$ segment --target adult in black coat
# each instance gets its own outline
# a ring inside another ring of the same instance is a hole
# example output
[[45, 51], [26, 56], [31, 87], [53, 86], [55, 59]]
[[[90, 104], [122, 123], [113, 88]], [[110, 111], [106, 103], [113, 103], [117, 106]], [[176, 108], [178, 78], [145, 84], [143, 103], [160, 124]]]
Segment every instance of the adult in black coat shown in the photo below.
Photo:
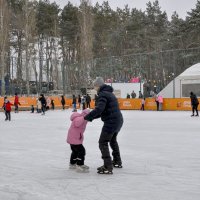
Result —
[[196, 115], [195, 116], [199, 116], [198, 111], [198, 107], [199, 103], [198, 99], [194, 93], [192, 92], [190, 92], [191, 103], [192, 107], [192, 115], [190, 116], [194, 116], [194, 113], [196, 110]]
[[[99, 146], [104, 164], [102, 167], [98, 168], [98, 170], [102, 170], [103, 168], [103, 171], [107, 170], [108, 172], [112, 172], [113, 166], [115, 167], [122, 166], [121, 155], [120, 157], [120, 152], [117, 140], [117, 136], [123, 124], [123, 117], [119, 108], [118, 102], [117, 99], [113, 93], [113, 89], [111, 86], [104, 84], [103, 78], [99, 77], [98, 76], [94, 82], [94, 87], [98, 94], [97, 104], [94, 110], [90, 112], [86, 117], [85, 115], [85, 120], [91, 121], [97, 118], [101, 117], [101, 119], [104, 123], [99, 140]], [[112, 162], [111, 158], [108, 143], [109, 143], [112, 150], [113, 160]]]

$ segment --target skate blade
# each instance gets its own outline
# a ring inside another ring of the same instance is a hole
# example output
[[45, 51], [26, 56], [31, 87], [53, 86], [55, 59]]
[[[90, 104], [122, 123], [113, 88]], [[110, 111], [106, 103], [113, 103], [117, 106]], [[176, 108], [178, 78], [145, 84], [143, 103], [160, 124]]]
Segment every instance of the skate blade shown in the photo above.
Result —
[[78, 169], [76, 169], [76, 172], [81, 173], [89, 173], [89, 170], [87, 169], [82, 170]]
[[103, 171], [99, 171], [96, 173], [101, 174], [105, 174], [109, 175], [113, 174], [113, 172], [107, 171], [101, 172]]
[[113, 165], [113, 167], [118, 168], [122, 168], [122, 166], [120, 165]]

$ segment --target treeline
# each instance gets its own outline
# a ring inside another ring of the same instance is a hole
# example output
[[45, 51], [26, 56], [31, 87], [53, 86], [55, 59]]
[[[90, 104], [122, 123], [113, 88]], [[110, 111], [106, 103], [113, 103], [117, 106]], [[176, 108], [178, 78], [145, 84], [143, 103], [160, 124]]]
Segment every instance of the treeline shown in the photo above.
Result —
[[[112, 79], [112, 81], [127, 81], [132, 77], [140, 76], [144, 81], [162, 86], [169, 82], [169, 76], [174, 76], [179, 74], [189, 65], [198, 61], [199, 57], [200, 37], [200, 1], [198, 0], [195, 8], [188, 12], [186, 19], [181, 19], [176, 12], [171, 16], [167, 16], [166, 12], [162, 11], [157, 0], [146, 3], [146, 10], [130, 9], [127, 4], [123, 9], [119, 8], [116, 11], [111, 8], [108, 2], [91, 6], [88, 0], [81, 0], [79, 8], [68, 2], [62, 10], [56, 3], [51, 3], [47, 0], [7, 0], [0, 0], [0, 53], [1, 75], [1, 93], [5, 94], [5, 76], [18, 84], [22, 82], [26, 84], [26, 91], [30, 94], [29, 81], [33, 80], [37, 82], [37, 90], [42, 91], [42, 81], [54, 83], [56, 89], [62, 88], [65, 92], [87, 86], [95, 76], [100, 75], [107, 79]], [[188, 57], [191, 59], [186, 63]]]

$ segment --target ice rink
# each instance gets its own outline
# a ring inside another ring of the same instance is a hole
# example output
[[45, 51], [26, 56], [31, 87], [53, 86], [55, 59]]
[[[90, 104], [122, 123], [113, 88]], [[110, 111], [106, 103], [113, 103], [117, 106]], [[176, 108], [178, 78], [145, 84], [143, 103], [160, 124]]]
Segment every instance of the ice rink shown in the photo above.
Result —
[[113, 175], [100, 175], [96, 173], [96, 168], [102, 165], [101, 155], [98, 146], [98, 140], [102, 125], [101, 120], [96, 120], [88, 124], [85, 134], [84, 145], [86, 149], [86, 157], [85, 164], [90, 166], [90, 173], [77, 173], [76, 171], [68, 169], [69, 159], [71, 151], [69, 146], [65, 141], [68, 128], [70, 124], [69, 118], [72, 113], [70, 109], [63, 111], [48, 111], [45, 116], [36, 113], [32, 114], [28, 112], [12, 113], [12, 122], [5, 121], [4, 113], [0, 112], [0, 200], [107, 200], [200, 200], [200, 118], [196, 117], [190, 117], [191, 112], [183, 112], [131, 111], [123, 111], [124, 121], [124, 125], [118, 137], [123, 164], [123, 169], [114, 169]]

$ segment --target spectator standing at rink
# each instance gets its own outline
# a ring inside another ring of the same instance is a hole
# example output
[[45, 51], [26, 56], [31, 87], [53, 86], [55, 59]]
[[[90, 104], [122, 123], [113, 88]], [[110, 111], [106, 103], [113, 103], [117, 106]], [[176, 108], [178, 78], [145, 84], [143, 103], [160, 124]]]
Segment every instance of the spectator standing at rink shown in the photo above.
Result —
[[139, 98], [143, 98], [143, 95], [141, 91], [139, 91]]
[[136, 92], [135, 94], [134, 89], [131, 94], [132, 99], [133, 98], [136, 98]]
[[127, 94], [127, 99], [130, 99], [130, 94]]
[[199, 116], [198, 112], [198, 108], [199, 102], [197, 97], [196, 96], [193, 92], [190, 92], [190, 96], [192, 109], [192, 115], [190, 116], [194, 116], [194, 113], [196, 110], [196, 115], [195, 116]]

